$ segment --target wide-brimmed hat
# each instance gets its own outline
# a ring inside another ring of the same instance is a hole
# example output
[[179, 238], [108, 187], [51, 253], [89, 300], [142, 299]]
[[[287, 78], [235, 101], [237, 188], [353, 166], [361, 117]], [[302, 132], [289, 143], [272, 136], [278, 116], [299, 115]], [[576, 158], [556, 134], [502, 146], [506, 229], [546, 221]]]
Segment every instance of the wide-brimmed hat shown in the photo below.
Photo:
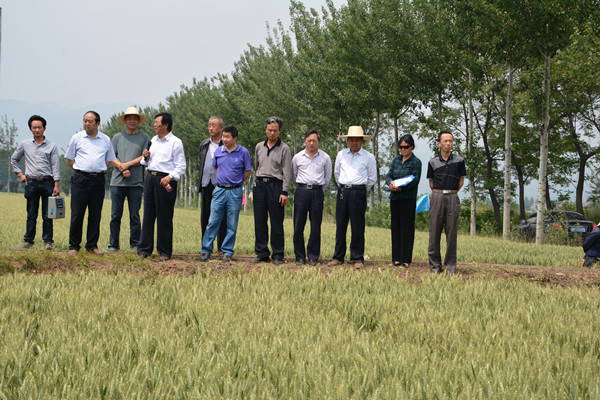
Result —
[[350, 126], [348, 129], [348, 133], [345, 135], [340, 135], [337, 137], [342, 138], [346, 138], [359, 137], [365, 139], [369, 139], [373, 136], [371, 135], [365, 135], [363, 130], [361, 126]]
[[125, 112], [125, 113], [118, 117], [117, 116], [117, 121], [122, 124], [125, 124], [125, 117], [128, 115], [137, 115], [140, 119], [140, 124], [144, 124], [147, 120], [147, 117], [140, 113], [137, 107], [128, 107]]

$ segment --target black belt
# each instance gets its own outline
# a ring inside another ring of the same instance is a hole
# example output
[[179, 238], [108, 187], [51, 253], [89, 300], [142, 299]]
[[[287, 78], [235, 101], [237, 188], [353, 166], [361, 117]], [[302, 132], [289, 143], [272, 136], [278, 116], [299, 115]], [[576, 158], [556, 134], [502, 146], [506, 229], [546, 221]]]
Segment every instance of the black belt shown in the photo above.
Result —
[[161, 178], [166, 176], [170, 174], [156, 171], [148, 171], [148, 174], [155, 176], [161, 177]]
[[282, 182], [282, 180], [276, 178], [270, 177], [256, 177], [256, 180], [259, 181], [268, 183], [269, 182]]
[[366, 185], [360, 185], [344, 184], [340, 184], [339, 187], [341, 189], [359, 189], [364, 190], [366, 189]]
[[216, 186], [223, 189], [231, 189], [238, 188], [242, 186], [241, 184], [233, 185], [227, 185], [217, 184]]
[[96, 177], [105, 175], [106, 171], [92, 173], [79, 170], [75, 170], [75, 172], [77, 172], [85, 176], [90, 177]]
[[322, 185], [310, 184], [298, 183], [295, 185], [299, 188], [305, 188], [309, 190], [322, 190]]
[[54, 180], [52, 176], [40, 177], [31, 177], [27, 176], [27, 180], [30, 181], [43, 182], [48, 181], [52, 181]]
[[457, 194], [458, 192], [458, 190], [448, 190], [436, 189], [432, 189], [433, 194], [434, 193], [438, 193], [446, 195], [453, 194]]

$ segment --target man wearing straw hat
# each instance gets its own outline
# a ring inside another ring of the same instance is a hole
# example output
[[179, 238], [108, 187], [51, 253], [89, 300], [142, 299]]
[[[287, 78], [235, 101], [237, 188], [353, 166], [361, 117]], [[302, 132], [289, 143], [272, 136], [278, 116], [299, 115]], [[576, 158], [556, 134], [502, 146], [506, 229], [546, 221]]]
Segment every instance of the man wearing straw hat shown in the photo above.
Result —
[[334, 173], [338, 188], [336, 204], [336, 240], [333, 260], [327, 265], [335, 266], [343, 263], [346, 252], [346, 233], [349, 220], [351, 225], [350, 259], [356, 269], [362, 268], [364, 261], [364, 247], [365, 215], [367, 203], [367, 192], [375, 184], [377, 177], [375, 156], [362, 148], [364, 140], [371, 138], [371, 135], [365, 135], [361, 126], [350, 126], [347, 135], [342, 135], [338, 137], [347, 139], [348, 148], [340, 151], [336, 157]]
[[144, 174], [141, 164], [143, 150], [147, 148], [149, 143], [149, 135], [138, 129], [140, 124], [144, 124], [147, 120], [146, 116], [142, 115], [136, 107], [128, 107], [124, 113], [118, 117], [117, 121], [125, 126], [125, 131], [116, 134], [112, 139], [112, 143], [115, 154], [120, 163], [118, 168], [113, 169], [110, 186], [111, 200], [112, 204], [111, 209], [110, 235], [108, 251], [118, 251], [120, 247], [120, 235], [121, 221], [125, 199], [128, 203], [130, 227], [129, 243], [132, 248], [137, 251], [137, 247], [141, 234], [141, 223], [139, 213], [143, 196]]

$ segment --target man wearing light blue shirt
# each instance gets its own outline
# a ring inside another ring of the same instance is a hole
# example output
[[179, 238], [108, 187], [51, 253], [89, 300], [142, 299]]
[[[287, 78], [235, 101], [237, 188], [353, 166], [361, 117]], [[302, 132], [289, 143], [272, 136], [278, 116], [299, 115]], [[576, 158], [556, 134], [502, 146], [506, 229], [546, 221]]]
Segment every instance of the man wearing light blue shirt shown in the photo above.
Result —
[[94, 111], [89, 111], [84, 114], [83, 121], [84, 131], [78, 132], [71, 138], [67, 152], [65, 156], [70, 166], [75, 170], [71, 180], [71, 220], [69, 236], [69, 254], [74, 255], [79, 251], [82, 238], [83, 219], [87, 208], [88, 212], [87, 239], [85, 249], [98, 255], [102, 254], [97, 245], [99, 237], [99, 229], [105, 190], [105, 175], [108, 165], [112, 164], [118, 167], [120, 164], [116, 158], [110, 138], [98, 130], [100, 123], [100, 115]]
[[156, 220], [157, 236], [157, 249], [161, 261], [167, 261], [172, 257], [173, 223], [174, 206], [177, 198], [177, 184], [186, 169], [186, 161], [182, 141], [171, 132], [173, 123], [171, 114], [163, 112], [156, 115], [154, 122], [154, 128], [156, 135], [152, 138], [150, 149], [143, 149], [141, 165], [146, 165], [148, 174], [144, 187], [144, 211], [141, 237], [138, 246], [138, 254], [140, 258], [145, 258], [152, 254], [154, 246], [154, 226]]
[[343, 264], [346, 251], [346, 234], [348, 222], [351, 222], [350, 258], [355, 268], [360, 269], [364, 263], [364, 246], [365, 217], [367, 202], [367, 192], [375, 183], [377, 178], [376, 163], [374, 156], [362, 148], [365, 139], [370, 139], [371, 135], [364, 135], [363, 129], [359, 126], [350, 126], [347, 135], [341, 135], [340, 138], [346, 138], [348, 142], [348, 148], [339, 152], [336, 158], [334, 174], [338, 187], [336, 206], [336, 241], [333, 259], [328, 265], [333, 266]]

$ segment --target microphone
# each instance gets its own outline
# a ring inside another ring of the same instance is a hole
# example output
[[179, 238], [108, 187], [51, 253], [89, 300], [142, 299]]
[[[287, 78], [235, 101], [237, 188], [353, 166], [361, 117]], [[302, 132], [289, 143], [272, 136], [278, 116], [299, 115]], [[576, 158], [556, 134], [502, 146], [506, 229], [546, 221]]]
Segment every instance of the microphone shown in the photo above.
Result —
[[[146, 150], [148, 150], [149, 151], [152, 144], [151, 140], [150, 142], [149, 140]], [[147, 155], [145, 158], [144, 156], [144, 160], [147, 162], [149, 158]]]

